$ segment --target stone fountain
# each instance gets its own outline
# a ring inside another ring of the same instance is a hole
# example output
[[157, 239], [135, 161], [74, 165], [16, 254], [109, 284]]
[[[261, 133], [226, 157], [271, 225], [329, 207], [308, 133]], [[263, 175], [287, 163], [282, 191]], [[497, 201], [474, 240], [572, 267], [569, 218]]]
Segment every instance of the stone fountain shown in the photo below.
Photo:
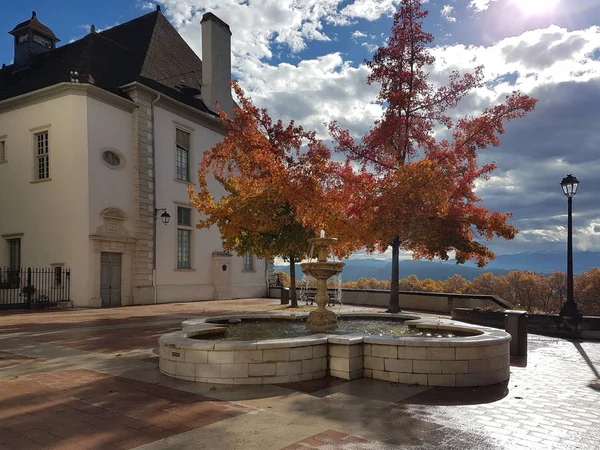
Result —
[[314, 277], [317, 281], [317, 289], [315, 301], [318, 306], [316, 310], [310, 312], [307, 319], [307, 329], [314, 332], [323, 332], [335, 330], [337, 327], [337, 318], [336, 314], [325, 307], [329, 301], [327, 290], [327, 282], [329, 278], [342, 272], [345, 263], [341, 262], [333, 262], [327, 261], [329, 250], [337, 238], [326, 238], [323, 230], [321, 230], [320, 238], [307, 239], [317, 251], [317, 262], [308, 262], [300, 264], [303, 273]]
[[[350, 380], [362, 377], [427, 386], [484, 386], [506, 382], [510, 376], [510, 334], [500, 330], [457, 323], [437, 318], [421, 319], [415, 315], [379, 313], [339, 313], [342, 318], [339, 329], [336, 314], [328, 310], [327, 279], [342, 272], [345, 263], [326, 260], [331, 246], [338, 239], [326, 238], [322, 230], [320, 238], [309, 239], [318, 252], [318, 261], [300, 264], [303, 272], [317, 279], [316, 309], [308, 315], [305, 328], [320, 335], [313, 335], [301, 326], [306, 314], [244, 314], [186, 320], [183, 324], [183, 330], [163, 335], [159, 340], [159, 368], [162, 373], [175, 378], [199, 383], [239, 385], [276, 384], [322, 379], [329, 376]], [[382, 358], [363, 358], [363, 355], [391, 353], [398, 356], [400, 363], [386, 365], [386, 371], [380, 370]], [[444, 373], [439, 375], [440, 357], [448, 353], [458, 361], [451, 361]], [[226, 338], [235, 328], [240, 333], [232, 339]], [[300, 369], [297, 355], [303, 355]], [[363, 328], [358, 327], [361, 321], [366, 321]], [[464, 371], [465, 364], [473, 371]], [[369, 324], [374, 319], [378, 325]], [[450, 334], [445, 337], [437, 334]], [[247, 334], [242, 333], [244, 326]]]

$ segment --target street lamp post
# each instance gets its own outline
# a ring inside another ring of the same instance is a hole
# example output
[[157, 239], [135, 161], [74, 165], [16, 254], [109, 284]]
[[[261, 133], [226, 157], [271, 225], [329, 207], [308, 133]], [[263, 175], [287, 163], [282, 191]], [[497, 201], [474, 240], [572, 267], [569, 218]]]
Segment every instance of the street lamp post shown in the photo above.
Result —
[[574, 300], [573, 289], [573, 267], [572, 234], [572, 201], [573, 197], [577, 192], [579, 181], [573, 176], [570, 174], [562, 180], [561, 185], [563, 192], [568, 199], [568, 231], [567, 254], [567, 298], [560, 312], [560, 316], [572, 318], [580, 319], [583, 315], [579, 309], [577, 304]]

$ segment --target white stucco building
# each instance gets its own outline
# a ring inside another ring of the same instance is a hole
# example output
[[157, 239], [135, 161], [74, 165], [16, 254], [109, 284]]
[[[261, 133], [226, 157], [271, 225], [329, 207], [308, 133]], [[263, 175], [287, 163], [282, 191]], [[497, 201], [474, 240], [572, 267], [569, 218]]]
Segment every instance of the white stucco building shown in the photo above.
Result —
[[[15, 43], [15, 63], [0, 69], [0, 267], [41, 267], [70, 268], [71, 300], [75, 306], [93, 307], [265, 296], [270, 264], [251, 255], [237, 257], [223, 253], [218, 229], [195, 230], [199, 214], [190, 207], [187, 186], [196, 181], [196, 170], [204, 151], [222, 139], [224, 132], [214, 107], [215, 100], [227, 112], [232, 113], [230, 39], [229, 26], [209, 12], [202, 18], [203, 62], [197, 56], [158, 10], [100, 33], [93, 30], [82, 39], [57, 48], [55, 33], [40, 23], [34, 12], [31, 19], [16, 26], [11, 32]], [[164, 212], [171, 220], [163, 225]]]

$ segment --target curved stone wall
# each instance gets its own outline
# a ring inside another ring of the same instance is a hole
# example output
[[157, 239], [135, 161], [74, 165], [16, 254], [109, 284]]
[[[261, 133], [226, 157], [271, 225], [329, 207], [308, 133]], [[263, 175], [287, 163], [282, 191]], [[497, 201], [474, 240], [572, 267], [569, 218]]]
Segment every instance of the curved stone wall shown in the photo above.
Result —
[[441, 329], [473, 334], [471, 336], [447, 338], [431, 338], [411, 337], [399, 338], [358, 335], [339, 335], [321, 334], [296, 338], [256, 341], [225, 341], [190, 339], [194, 336], [223, 333], [223, 325], [208, 322], [237, 318], [243, 319], [288, 318], [295, 321], [303, 314], [254, 314], [190, 320], [183, 322], [184, 330], [163, 335], [159, 340], [160, 352], [160, 371], [166, 375], [190, 381], [223, 384], [275, 384], [323, 378], [329, 375], [344, 379], [371, 378], [395, 382], [432, 386], [481, 386], [505, 382], [510, 376], [509, 335], [503, 331], [479, 326], [469, 326], [442, 319], [416, 319], [416, 316], [380, 313], [374, 314], [351, 313], [343, 316], [366, 318], [388, 318], [405, 319], [408, 326], [426, 329]]

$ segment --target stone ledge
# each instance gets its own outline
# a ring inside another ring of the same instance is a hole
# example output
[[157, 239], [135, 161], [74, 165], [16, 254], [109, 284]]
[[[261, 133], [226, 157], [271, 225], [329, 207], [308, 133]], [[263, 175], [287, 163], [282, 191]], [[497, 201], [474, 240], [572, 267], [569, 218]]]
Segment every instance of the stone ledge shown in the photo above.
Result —
[[329, 355], [335, 357], [346, 358], [350, 358], [354, 357], [363, 356], [363, 345], [351, 344], [347, 345], [339, 344], [329, 344]]
[[[564, 327], [563, 319], [559, 315], [551, 314], [538, 314], [528, 313], [527, 326], [528, 332], [552, 336], [571, 338], [575, 337], [583, 339], [600, 339], [600, 317], [596, 316], [584, 316], [580, 328], [574, 330], [568, 327]], [[504, 329], [505, 325], [505, 312], [495, 311], [490, 312], [484, 311], [480, 311], [468, 308], [453, 308], [451, 312], [453, 319], [457, 320], [478, 326], [483, 326]]]

